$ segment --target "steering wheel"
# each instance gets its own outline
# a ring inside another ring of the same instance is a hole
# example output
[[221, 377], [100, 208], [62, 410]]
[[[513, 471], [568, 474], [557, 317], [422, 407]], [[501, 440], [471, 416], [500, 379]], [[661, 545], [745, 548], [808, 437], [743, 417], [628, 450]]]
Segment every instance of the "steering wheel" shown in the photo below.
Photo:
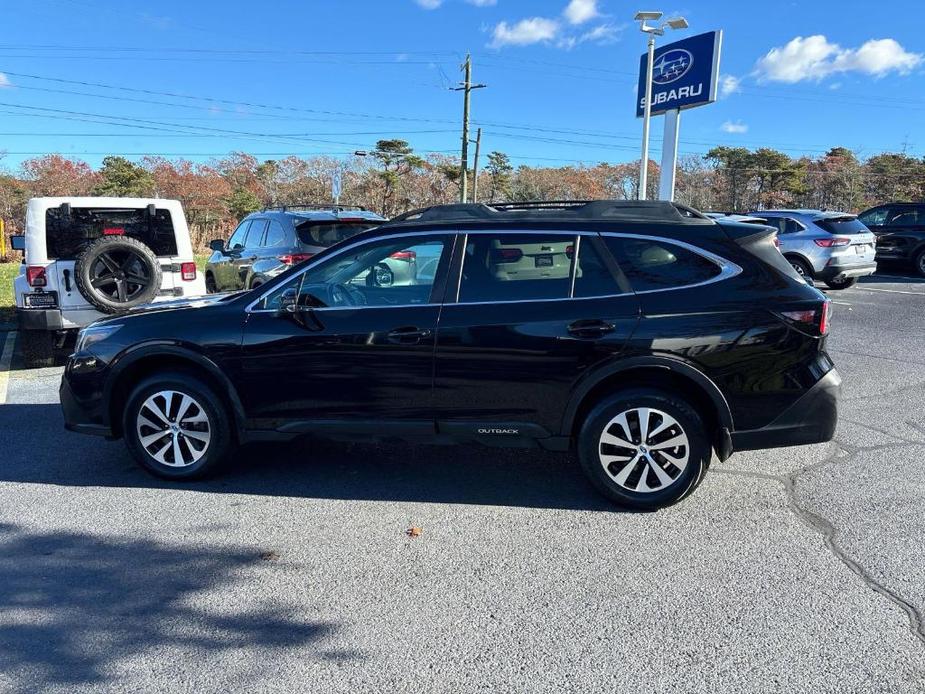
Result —
[[358, 291], [344, 284], [338, 283], [330, 285], [329, 291], [331, 300], [330, 302], [331, 306], [354, 306], [366, 304], [365, 297]]

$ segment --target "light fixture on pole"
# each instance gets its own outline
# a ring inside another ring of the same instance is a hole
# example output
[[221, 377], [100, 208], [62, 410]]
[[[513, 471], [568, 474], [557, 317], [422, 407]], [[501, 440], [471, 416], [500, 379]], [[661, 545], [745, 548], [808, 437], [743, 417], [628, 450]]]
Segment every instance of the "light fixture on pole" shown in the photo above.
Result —
[[675, 17], [668, 20], [659, 26], [649, 25], [649, 21], [656, 22], [664, 15], [659, 11], [641, 11], [636, 13], [634, 19], [640, 22], [640, 30], [648, 35], [647, 50], [648, 48], [643, 123], [643, 132], [642, 153], [640, 165], [639, 190], [637, 196], [639, 200], [647, 200], [647, 189], [649, 150], [649, 134], [651, 115], [652, 84], [654, 67], [655, 37], [664, 35], [666, 29], [672, 29], [679, 30], [688, 28], [688, 22], [682, 17]]

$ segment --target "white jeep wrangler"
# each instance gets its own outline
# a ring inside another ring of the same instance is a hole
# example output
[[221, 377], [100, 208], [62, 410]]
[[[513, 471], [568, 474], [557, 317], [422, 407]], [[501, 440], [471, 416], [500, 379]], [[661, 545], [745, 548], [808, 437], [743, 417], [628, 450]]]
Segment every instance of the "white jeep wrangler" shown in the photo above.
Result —
[[63, 346], [68, 333], [107, 315], [122, 313], [141, 305], [156, 301], [205, 294], [205, 285], [196, 268], [187, 225], [180, 201], [159, 199], [88, 197], [31, 198], [27, 206], [25, 235], [11, 238], [11, 247], [25, 252], [19, 276], [14, 279], [14, 290], [21, 341], [28, 366], [53, 365], [55, 349]]

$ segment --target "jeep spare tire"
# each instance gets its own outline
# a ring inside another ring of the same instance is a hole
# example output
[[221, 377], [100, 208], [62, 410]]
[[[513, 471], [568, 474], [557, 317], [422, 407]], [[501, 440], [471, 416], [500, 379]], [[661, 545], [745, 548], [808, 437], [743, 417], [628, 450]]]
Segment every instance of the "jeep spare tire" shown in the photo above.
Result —
[[91, 304], [104, 313], [119, 313], [150, 302], [159, 294], [162, 276], [159, 262], [152, 250], [139, 240], [123, 236], [107, 236], [98, 239], [85, 248], [77, 258], [75, 265], [75, 282], [80, 294]]

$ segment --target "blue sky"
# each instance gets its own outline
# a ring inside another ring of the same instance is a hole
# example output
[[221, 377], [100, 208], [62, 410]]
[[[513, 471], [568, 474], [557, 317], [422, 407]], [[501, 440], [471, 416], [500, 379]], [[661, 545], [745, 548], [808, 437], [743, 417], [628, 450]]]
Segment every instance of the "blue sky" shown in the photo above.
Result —
[[[181, 155], [201, 162], [236, 149], [264, 158], [321, 153], [343, 156], [391, 136], [408, 140], [419, 152], [458, 152], [461, 95], [448, 89], [462, 77], [458, 68], [467, 50], [473, 53], [475, 80], [489, 85], [473, 94], [473, 124], [483, 126], [483, 151], [502, 150], [518, 164], [541, 165], [630, 161], [638, 157], [641, 124], [634, 116], [635, 71], [646, 41], [631, 18], [639, 8], [686, 16], [692, 28], [676, 37], [721, 28], [726, 32], [721, 70], [726, 93], [717, 103], [683, 114], [681, 153], [702, 153], [717, 144], [778, 147], [792, 155], [817, 154], [839, 144], [867, 154], [903, 150], [925, 156], [925, 38], [920, 0], [890, 2], [889, 14], [864, 1], [734, 2], [725, 0], [642, 7], [615, 0], [283, 0], [261, 4], [231, 0], [162, 0], [156, 4], [115, 0], [31, 0], [4, 17], [0, 51], [0, 119], [0, 150], [9, 153], [0, 163], [14, 169], [24, 158], [57, 151], [98, 164], [104, 153]], [[660, 156], [661, 121], [653, 127], [652, 157]]]

